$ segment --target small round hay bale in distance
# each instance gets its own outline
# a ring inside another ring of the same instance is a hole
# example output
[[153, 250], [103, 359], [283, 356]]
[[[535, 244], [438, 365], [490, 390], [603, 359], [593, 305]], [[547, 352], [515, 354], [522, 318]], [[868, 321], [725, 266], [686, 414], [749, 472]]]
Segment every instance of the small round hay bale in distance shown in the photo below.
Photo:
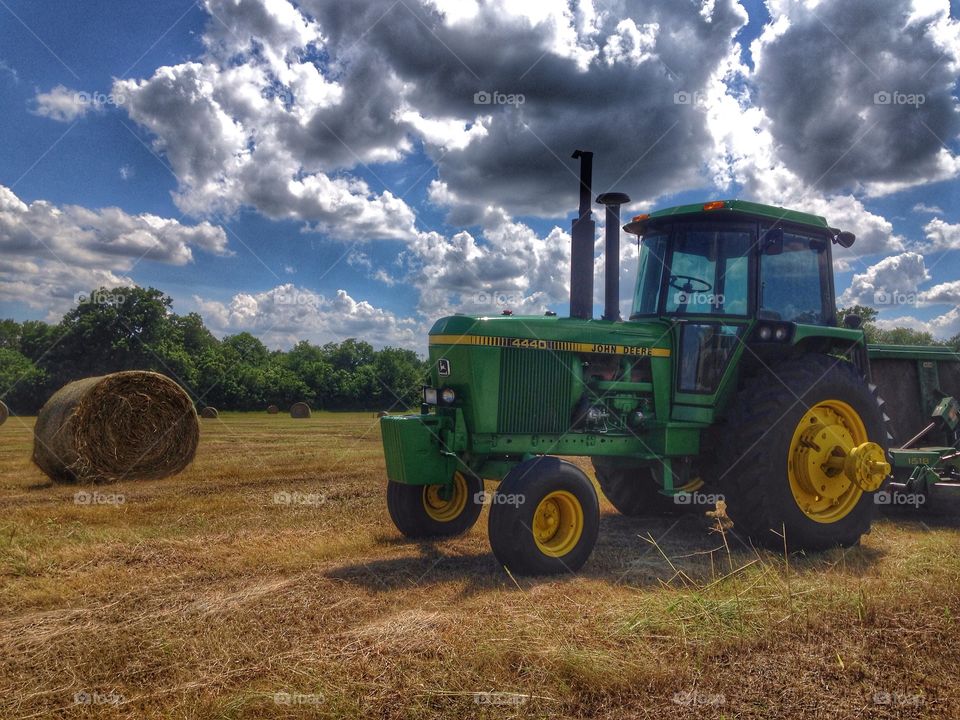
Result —
[[8, 419], [9, 415], [9, 410], [7, 406], [0, 400], [0, 426]]
[[267, 408], [267, 413], [270, 414], [278, 414], [279, 412], [279, 407], [276, 405], [269, 405]]
[[219, 412], [215, 407], [211, 406], [205, 406], [200, 413], [200, 417], [207, 419], [215, 419], [219, 417]]
[[382, 410], [377, 412], [377, 417], [380, 418], [388, 416], [389, 412], [385, 411]]
[[290, 409], [290, 414], [292, 418], [302, 419], [303, 418], [311, 418], [311, 409], [305, 402], [297, 402], [292, 405]]
[[60, 482], [108, 482], [127, 479], [161, 479], [180, 472], [193, 460], [199, 439], [199, 425], [194, 405], [187, 393], [174, 381], [158, 373], [139, 371], [127, 371], [71, 382], [55, 393], [40, 410], [35, 426], [33, 460], [51, 479]]

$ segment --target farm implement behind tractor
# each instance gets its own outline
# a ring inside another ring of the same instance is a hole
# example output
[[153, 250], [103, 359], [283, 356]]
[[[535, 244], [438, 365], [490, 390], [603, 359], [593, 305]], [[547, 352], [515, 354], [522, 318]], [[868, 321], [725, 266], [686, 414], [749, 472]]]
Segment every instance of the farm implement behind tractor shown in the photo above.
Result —
[[[777, 547], [816, 549], [856, 543], [868, 530], [891, 472], [909, 489], [951, 484], [956, 473], [956, 436], [948, 433], [952, 404], [919, 441], [940, 443], [922, 450], [908, 444], [946, 397], [960, 397], [960, 364], [955, 353], [927, 348], [868, 346], [857, 318], [837, 323], [832, 258], [833, 246], [850, 247], [856, 238], [816, 215], [738, 200], [722, 200], [673, 207], [633, 217], [623, 228], [640, 239], [640, 258], [629, 318], [621, 320], [619, 285], [620, 209], [630, 198], [611, 191], [596, 198], [605, 212], [605, 302], [601, 318], [593, 318], [594, 222], [592, 218], [591, 152], [576, 151], [580, 166], [580, 204], [571, 228], [570, 316], [449, 316], [437, 320], [429, 336], [430, 379], [419, 414], [381, 418], [388, 479], [387, 504], [393, 522], [407, 537], [450, 536], [467, 531], [489, 503], [489, 539], [496, 558], [515, 574], [575, 572], [590, 556], [599, 528], [599, 497], [589, 477], [561, 456], [590, 456], [601, 491], [620, 513], [676, 512], [698, 495], [722, 495], [738, 536]], [[484, 479], [500, 483], [493, 495], [484, 492]]]

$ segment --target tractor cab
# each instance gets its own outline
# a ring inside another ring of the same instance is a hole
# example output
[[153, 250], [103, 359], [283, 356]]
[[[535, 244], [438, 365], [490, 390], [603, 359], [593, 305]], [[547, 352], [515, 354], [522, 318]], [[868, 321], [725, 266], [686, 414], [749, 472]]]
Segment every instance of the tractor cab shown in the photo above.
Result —
[[676, 330], [674, 340], [678, 349], [677, 390], [681, 416], [686, 413], [682, 405], [708, 405], [727, 377], [727, 369], [744, 342], [782, 346], [792, 340], [797, 325], [834, 326], [836, 318], [830, 245], [837, 234], [822, 217], [736, 200], [676, 207], [634, 217], [623, 229], [639, 236], [640, 256], [630, 321], [669, 320]]

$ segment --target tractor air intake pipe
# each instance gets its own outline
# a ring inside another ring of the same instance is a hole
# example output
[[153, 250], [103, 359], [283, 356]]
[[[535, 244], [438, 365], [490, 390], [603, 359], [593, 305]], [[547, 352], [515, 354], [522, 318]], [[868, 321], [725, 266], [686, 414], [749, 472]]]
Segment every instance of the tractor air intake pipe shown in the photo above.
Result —
[[620, 225], [620, 206], [630, 202], [630, 198], [624, 193], [610, 192], [598, 195], [597, 202], [605, 206], [605, 299], [604, 312], [602, 319], [612, 321], [620, 321], [619, 301], [619, 269]]
[[587, 319], [592, 318], [593, 298], [593, 269], [595, 226], [591, 212], [592, 186], [592, 152], [576, 150], [571, 157], [581, 160], [580, 169], [579, 204], [578, 217], [573, 220], [571, 233], [570, 317], [574, 318]]

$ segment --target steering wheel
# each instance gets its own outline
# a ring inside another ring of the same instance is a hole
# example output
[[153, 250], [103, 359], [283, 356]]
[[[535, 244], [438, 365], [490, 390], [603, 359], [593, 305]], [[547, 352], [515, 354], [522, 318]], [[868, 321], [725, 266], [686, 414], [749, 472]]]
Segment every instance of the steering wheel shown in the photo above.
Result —
[[[713, 289], [713, 285], [703, 279], [687, 275], [674, 274], [669, 277], [669, 286], [686, 293], [691, 293], [695, 292], [704, 293], [711, 291]], [[676, 283], [681, 279], [687, 281], [682, 286]], [[693, 283], [698, 283], [703, 287], [695, 287]]]

